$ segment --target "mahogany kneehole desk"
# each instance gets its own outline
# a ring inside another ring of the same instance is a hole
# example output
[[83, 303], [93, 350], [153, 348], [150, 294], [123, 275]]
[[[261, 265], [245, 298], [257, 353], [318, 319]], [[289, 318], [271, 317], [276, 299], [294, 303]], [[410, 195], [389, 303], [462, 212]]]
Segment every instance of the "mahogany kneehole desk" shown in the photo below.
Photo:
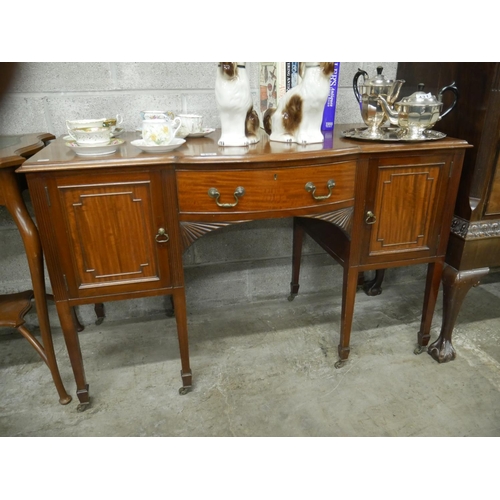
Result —
[[454, 204], [467, 142], [453, 138], [417, 143], [363, 142], [341, 138], [342, 126], [337, 126], [334, 134], [326, 135], [324, 143], [305, 146], [271, 142], [263, 132], [260, 142], [252, 146], [220, 148], [217, 144], [220, 130], [204, 138], [191, 139], [170, 154], [146, 154], [130, 144], [137, 134], [127, 132], [124, 143], [114, 154], [98, 157], [77, 156], [59, 138], [30, 159], [18, 170], [26, 175], [39, 227], [55, 300], [76, 382], [81, 409], [90, 402], [78, 336], [71, 315], [72, 306], [166, 294], [173, 296], [181, 360], [182, 394], [193, 385], [189, 356], [182, 254], [185, 249], [204, 234], [230, 224], [261, 219], [294, 217], [292, 281], [290, 299], [297, 295], [302, 237], [307, 232], [344, 267], [339, 351], [340, 365], [347, 359], [358, 274], [363, 271], [414, 264], [429, 264], [418, 345], [426, 347], [441, 278]]

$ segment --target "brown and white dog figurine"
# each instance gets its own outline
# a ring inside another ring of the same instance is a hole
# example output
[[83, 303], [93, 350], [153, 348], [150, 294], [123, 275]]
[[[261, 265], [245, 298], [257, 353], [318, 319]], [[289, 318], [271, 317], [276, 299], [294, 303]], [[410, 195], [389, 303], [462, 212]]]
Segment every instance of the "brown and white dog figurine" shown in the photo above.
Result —
[[333, 73], [334, 67], [334, 62], [307, 62], [300, 64], [299, 72], [302, 78], [301, 83], [289, 90], [279, 101], [277, 107], [266, 110], [263, 117], [264, 130], [269, 134], [271, 141], [284, 142], [295, 142], [301, 144], [318, 143], [323, 142], [324, 138], [321, 129], [324, 109], [330, 90], [330, 78]]
[[253, 104], [248, 76], [246, 70], [245, 63], [229, 62], [222, 62], [218, 64], [215, 86], [215, 94], [221, 122], [221, 135], [218, 142], [219, 146], [247, 146], [258, 142], [259, 119], [257, 113], [253, 108]]

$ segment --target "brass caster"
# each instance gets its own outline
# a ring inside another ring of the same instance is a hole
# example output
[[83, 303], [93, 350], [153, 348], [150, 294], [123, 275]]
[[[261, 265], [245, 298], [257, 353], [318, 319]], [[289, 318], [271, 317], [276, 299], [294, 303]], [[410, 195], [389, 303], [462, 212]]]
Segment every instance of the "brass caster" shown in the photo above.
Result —
[[293, 301], [297, 294], [295, 294], [291, 293], [288, 297], [288, 301], [291, 301], [289, 302]]
[[103, 323], [104, 317], [99, 317], [97, 320], [96, 318], [95, 325], [97, 325], [97, 326]]
[[413, 353], [416, 355], [418, 355], [427, 350], [426, 349], [426, 348], [427, 347], [418, 345], [414, 350]]
[[83, 412], [90, 406], [90, 402], [85, 402], [87, 403], [79, 403], [77, 407], [77, 412]]
[[334, 365], [335, 368], [338, 369], [342, 368], [346, 363], [348, 361], [344, 360], [338, 360]]
[[181, 387], [178, 392], [179, 392], [180, 395], [185, 395], [189, 392], [190, 392], [191, 387]]

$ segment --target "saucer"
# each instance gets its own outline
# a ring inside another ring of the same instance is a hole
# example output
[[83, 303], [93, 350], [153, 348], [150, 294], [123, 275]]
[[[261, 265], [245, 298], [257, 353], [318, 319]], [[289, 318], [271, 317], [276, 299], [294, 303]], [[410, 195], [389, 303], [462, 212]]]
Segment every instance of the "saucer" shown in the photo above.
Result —
[[72, 149], [77, 155], [82, 156], [99, 156], [111, 154], [115, 152], [118, 148], [124, 141], [120, 139], [113, 139], [110, 143], [105, 145], [87, 146], [82, 146], [77, 144], [76, 141], [66, 142], [66, 146]]
[[215, 131], [215, 129], [213, 128], [204, 128], [202, 131], [188, 134], [187, 137], [190, 138], [200, 137], [204, 137], [209, 134]]
[[177, 148], [186, 142], [185, 139], [175, 138], [167, 145], [157, 145], [149, 146], [145, 144], [143, 139], [140, 139], [131, 141], [131, 144], [139, 148], [144, 152], [153, 153], [162, 153], [169, 152]]

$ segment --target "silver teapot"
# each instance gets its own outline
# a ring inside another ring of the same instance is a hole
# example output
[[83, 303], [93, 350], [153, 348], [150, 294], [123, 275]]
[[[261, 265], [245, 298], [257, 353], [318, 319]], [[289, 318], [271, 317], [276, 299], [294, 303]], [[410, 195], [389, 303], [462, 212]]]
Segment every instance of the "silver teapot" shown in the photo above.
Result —
[[[370, 79], [364, 70], [359, 69], [353, 79], [353, 90], [360, 107], [362, 118], [367, 127], [362, 133], [366, 138], [375, 139], [381, 137], [383, 134], [381, 127], [387, 119], [384, 109], [378, 99], [379, 96], [383, 97], [391, 106], [397, 98], [404, 80], [394, 80], [386, 78], [382, 73], [383, 67], [379, 66], [377, 69], [377, 75]], [[363, 76], [363, 83], [359, 86], [358, 81], [361, 76]]]
[[[450, 112], [456, 105], [459, 96], [460, 95], [454, 81], [453, 83], [442, 88], [439, 92], [437, 98], [430, 93], [425, 93], [423, 83], [418, 85], [418, 91], [394, 104], [393, 109], [385, 96], [379, 96], [378, 99], [386, 113], [391, 123], [400, 127], [398, 134], [400, 138], [412, 140], [425, 139], [425, 131], [432, 128], [436, 122], [440, 120]], [[440, 114], [443, 106], [442, 97], [445, 92], [452, 92], [455, 96], [453, 102], [444, 113]]]

